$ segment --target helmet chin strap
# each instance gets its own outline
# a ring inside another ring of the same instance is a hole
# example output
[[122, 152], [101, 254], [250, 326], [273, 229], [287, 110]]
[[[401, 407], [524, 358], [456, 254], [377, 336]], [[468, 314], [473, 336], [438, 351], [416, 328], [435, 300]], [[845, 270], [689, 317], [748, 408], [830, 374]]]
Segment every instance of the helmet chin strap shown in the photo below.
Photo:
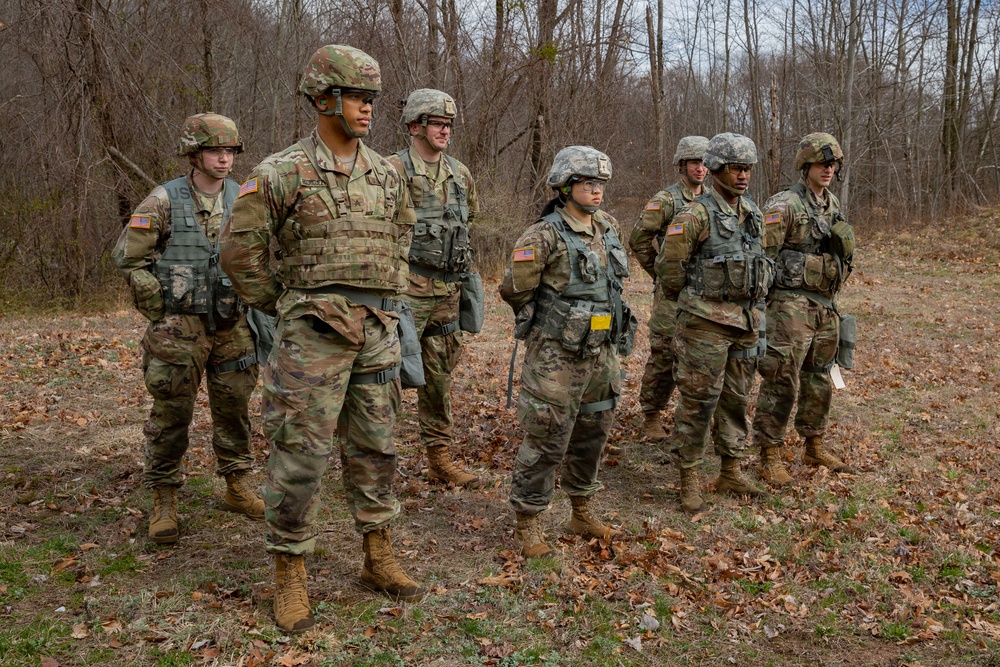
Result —
[[592, 214], [599, 210], [600, 206], [598, 205], [585, 205], [578, 202], [575, 197], [570, 196], [575, 206], [588, 213]]
[[715, 187], [719, 188], [735, 196], [739, 197], [745, 194], [746, 190], [745, 188], [740, 190], [733, 188], [727, 184], [723, 183], [721, 179], [715, 179], [714, 183]]
[[313, 106], [317, 109], [318, 113], [327, 116], [337, 116], [345, 133], [354, 138], [364, 138], [370, 131], [371, 125], [363, 132], [359, 132], [351, 128], [349, 124], [343, 116], [341, 92], [340, 88], [331, 88], [330, 93], [336, 100], [336, 106], [332, 109], [328, 109], [323, 105], [318, 104], [313, 97]]

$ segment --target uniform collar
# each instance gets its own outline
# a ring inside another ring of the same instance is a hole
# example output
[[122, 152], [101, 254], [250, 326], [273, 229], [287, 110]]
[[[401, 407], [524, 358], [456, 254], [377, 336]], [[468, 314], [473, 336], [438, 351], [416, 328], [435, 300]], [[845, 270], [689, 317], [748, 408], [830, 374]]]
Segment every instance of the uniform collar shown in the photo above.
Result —
[[[688, 202], [692, 201], [697, 197], [693, 193], [691, 189], [683, 178], [678, 180], [677, 184], [680, 188], [683, 198]], [[708, 192], [709, 188], [703, 185], [703, 193]]]
[[812, 207], [820, 211], [824, 211], [829, 207], [831, 200], [830, 192], [828, 188], [823, 188], [823, 199], [818, 198], [815, 194], [809, 187], [805, 179], [800, 178], [799, 183], [804, 187], [807, 194], [808, 202]]
[[225, 190], [225, 183], [216, 195], [207, 194], [200, 191], [195, 185], [193, 181], [193, 169], [187, 173], [185, 178], [193, 199], [195, 211], [199, 213], [206, 213], [210, 214], [214, 213], [217, 209], [221, 210], [223, 197], [221, 196]]
[[588, 227], [577, 220], [565, 210], [564, 206], [559, 206], [555, 209], [574, 232], [590, 236], [594, 236], [594, 228], [600, 231], [603, 235], [609, 227], [609, 223], [605, 220], [603, 211], [598, 210], [593, 215], [592, 221], [595, 228]]
[[[428, 169], [428, 163], [419, 155], [412, 143], [407, 150], [414, 168], [414, 173], [429, 178]], [[446, 158], [443, 152], [440, 158], [437, 182], [442, 182], [453, 175], [450, 162]]]
[[324, 171], [335, 172], [341, 175], [349, 175], [351, 180], [359, 179], [372, 170], [372, 161], [368, 154], [369, 150], [359, 138], [359, 140], [355, 163], [352, 171], [348, 172], [345, 163], [334, 155], [318, 135], [318, 130], [314, 129], [311, 136], [316, 147], [317, 166]]

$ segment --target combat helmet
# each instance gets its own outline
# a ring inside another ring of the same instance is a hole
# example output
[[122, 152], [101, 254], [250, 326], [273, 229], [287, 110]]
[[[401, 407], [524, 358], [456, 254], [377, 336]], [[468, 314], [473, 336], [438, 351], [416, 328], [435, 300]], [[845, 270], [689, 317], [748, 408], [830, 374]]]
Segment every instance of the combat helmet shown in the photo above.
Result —
[[401, 118], [401, 122], [406, 125], [416, 121], [426, 125], [428, 117], [433, 116], [454, 119], [457, 115], [457, 108], [454, 99], [446, 93], [435, 89], [424, 88], [412, 91], [405, 101]]
[[342, 126], [349, 135], [356, 138], [364, 137], [367, 132], [359, 133], [352, 130], [343, 116], [341, 93], [349, 90], [364, 91], [374, 94], [381, 92], [380, 68], [378, 62], [368, 54], [351, 46], [341, 45], [326, 45], [314, 52], [306, 66], [298, 90], [311, 99], [329, 93], [337, 100], [334, 109], [317, 108], [320, 114], [339, 117]]
[[676, 149], [672, 164], [678, 166], [685, 161], [703, 161], [709, 142], [706, 137], [694, 135], [681, 138]]
[[811, 164], [829, 162], [833, 161], [838, 163], [838, 170], [843, 164], [844, 154], [838, 142], [830, 133], [817, 132], [808, 134], [800, 140], [799, 147], [794, 163], [794, 169], [799, 172]]
[[223, 147], [232, 147], [239, 153], [243, 152], [243, 143], [234, 121], [228, 117], [213, 113], [200, 113], [187, 118], [182, 127], [178, 145], [178, 156], [191, 155], [206, 148]]
[[554, 189], [559, 189], [571, 183], [574, 176], [584, 179], [590, 178], [609, 180], [612, 174], [612, 168], [610, 158], [604, 153], [590, 146], [569, 146], [560, 150], [555, 157], [546, 182], [548, 186]]
[[716, 171], [728, 164], [743, 164], [752, 165], [757, 163], [757, 153], [755, 144], [750, 138], [739, 134], [726, 132], [715, 135], [708, 143], [703, 161], [706, 167], [711, 171]]

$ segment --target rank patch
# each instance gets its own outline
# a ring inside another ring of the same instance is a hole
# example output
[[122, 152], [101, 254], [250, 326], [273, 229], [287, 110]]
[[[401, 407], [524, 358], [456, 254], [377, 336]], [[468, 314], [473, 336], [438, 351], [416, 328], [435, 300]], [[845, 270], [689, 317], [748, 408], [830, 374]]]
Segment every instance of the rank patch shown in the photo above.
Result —
[[661, 201], [650, 201], [645, 205], [645, 210], [661, 210]]
[[781, 212], [774, 212], [766, 215], [765, 218], [765, 224], [769, 225], [772, 224], [777, 224], [781, 222]]
[[513, 261], [517, 262], [534, 261], [535, 257], [535, 252], [533, 247], [525, 247], [523, 248], [518, 248], [514, 250]]
[[135, 215], [131, 215], [129, 227], [136, 229], [151, 229], [151, 219], [149, 216]]
[[677, 223], [668, 225], [666, 233], [667, 236], [683, 234], [684, 230], [684, 223]]
[[238, 198], [248, 194], [254, 193], [258, 191], [258, 178], [253, 178], [241, 185], [238, 194]]

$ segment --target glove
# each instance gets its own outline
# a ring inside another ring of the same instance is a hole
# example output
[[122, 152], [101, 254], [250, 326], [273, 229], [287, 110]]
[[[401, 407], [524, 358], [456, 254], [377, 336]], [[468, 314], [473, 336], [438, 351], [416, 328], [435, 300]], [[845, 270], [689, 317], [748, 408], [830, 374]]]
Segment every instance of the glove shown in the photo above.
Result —
[[154, 275], [146, 270], [135, 270], [130, 275], [130, 282], [134, 304], [141, 314], [151, 321], [156, 321], [164, 317], [164, 308], [161, 285]]

